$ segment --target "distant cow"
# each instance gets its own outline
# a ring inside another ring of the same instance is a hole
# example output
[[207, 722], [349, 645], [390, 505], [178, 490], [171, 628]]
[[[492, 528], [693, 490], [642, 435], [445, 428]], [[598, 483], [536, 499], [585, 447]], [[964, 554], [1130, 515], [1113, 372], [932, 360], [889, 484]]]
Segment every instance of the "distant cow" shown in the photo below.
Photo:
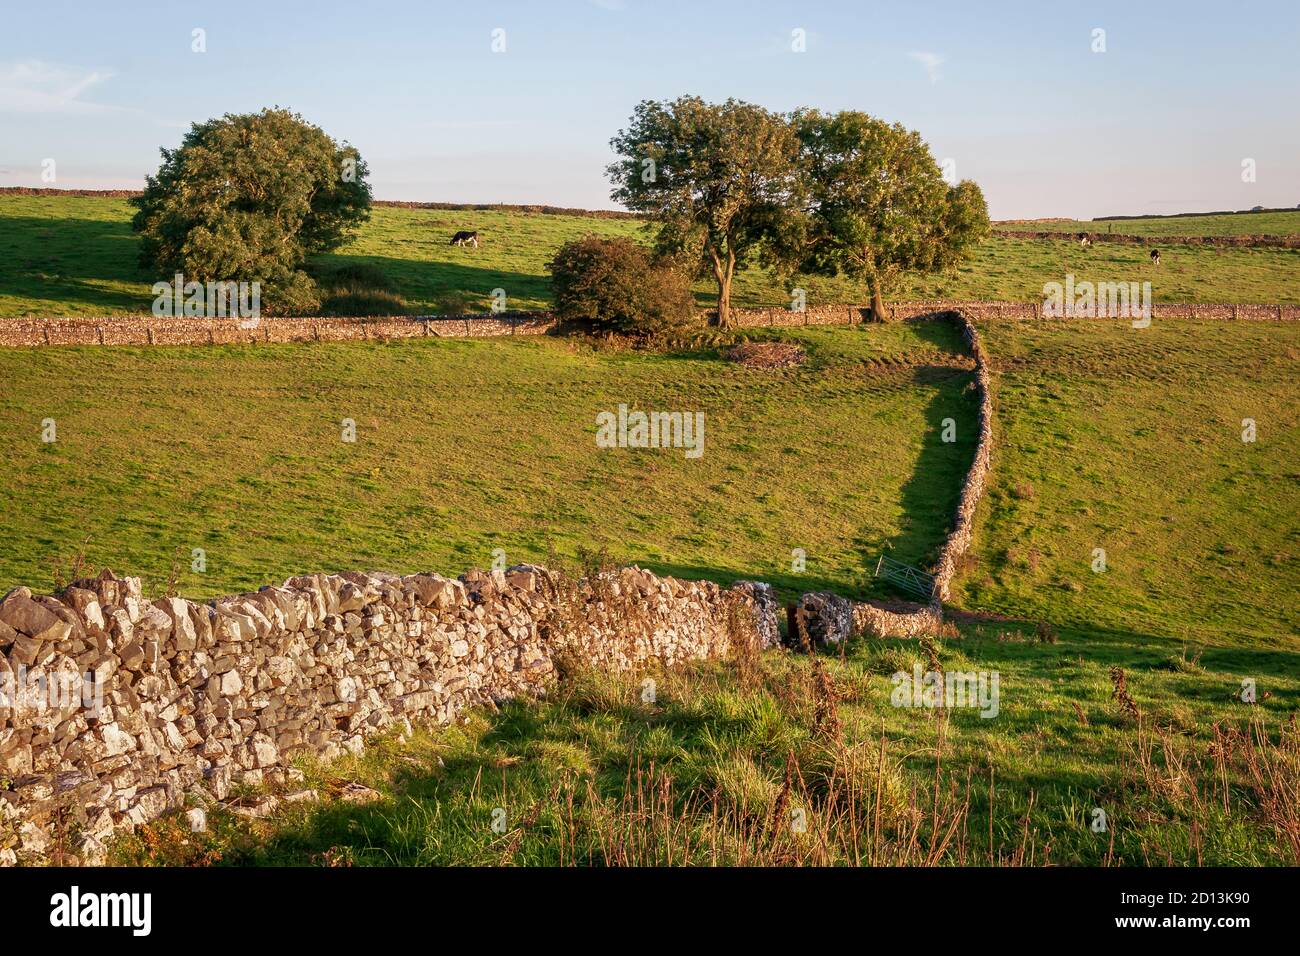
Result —
[[1150, 254], [1150, 258], [1152, 265], [1157, 266], [1160, 264], [1160, 253], [1158, 249], [1153, 249]]
[[459, 246], [470, 245], [477, 249], [479, 242], [477, 232], [463, 231], [459, 231], [450, 239], [450, 244]]
[[1078, 233], [1078, 240], [1081, 246], [1086, 247], [1092, 243], [1087, 233]]

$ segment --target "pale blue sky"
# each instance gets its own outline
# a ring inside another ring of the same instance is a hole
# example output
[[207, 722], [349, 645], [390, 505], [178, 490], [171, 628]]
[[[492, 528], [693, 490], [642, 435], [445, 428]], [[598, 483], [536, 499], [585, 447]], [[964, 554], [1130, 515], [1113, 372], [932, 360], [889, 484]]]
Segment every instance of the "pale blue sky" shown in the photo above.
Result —
[[[378, 198], [475, 202], [532, 202], [608, 208], [608, 142], [639, 100], [693, 93], [709, 99], [742, 98], [782, 111], [799, 106], [863, 110], [921, 131], [937, 157], [955, 159], [957, 174], [982, 184], [995, 218], [1188, 211], [1300, 204], [1300, 3], [1290, 0], [1250, 2], [912, 2], [678, 2], [674, 0], [553, 0], [549, 2], [242, 2], [4, 2], [0, 40], [0, 185], [41, 185], [41, 160], [55, 158], [58, 187], [135, 187], [158, 165], [158, 147], [176, 145], [190, 121], [277, 104], [290, 107], [362, 150]], [[191, 52], [193, 28], [205, 28], [207, 53]], [[1092, 53], [1094, 28], [1105, 29], [1106, 53]], [[1255, 159], [1256, 182], [1243, 183], [1240, 164]], [[492, 30], [505, 30], [505, 53], [492, 53]], [[806, 53], [791, 51], [795, 29], [806, 30]]]

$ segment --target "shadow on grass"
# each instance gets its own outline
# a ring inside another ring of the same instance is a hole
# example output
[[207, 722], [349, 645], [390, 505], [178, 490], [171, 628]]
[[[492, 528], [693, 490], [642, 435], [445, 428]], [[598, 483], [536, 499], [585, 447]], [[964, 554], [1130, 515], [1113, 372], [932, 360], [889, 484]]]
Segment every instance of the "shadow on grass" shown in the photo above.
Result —
[[464, 296], [471, 311], [487, 311], [493, 300], [493, 290], [505, 290], [507, 309], [512, 298], [549, 300], [550, 296], [549, 280], [546, 276], [488, 268], [469, 261], [432, 261], [403, 259], [385, 256], [330, 253], [313, 257], [308, 264], [312, 271], [325, 274], [344, 266], [369, 266], [381, 270], [391, 282], [393, 291], [407, 300], [404, 315], [430, 314], [437, 298], [449, 295]]
[[[648, 770], [651, 763], [670, 763], [682, 794], [706, 787], [697, 763], [684, 755], [703, 752], [717, 741], [742, 738], [749, 726], [745, 718], [727, 714], [697, 699], [679, 700], [667, 692], [653, 706], [639, 702], [636, 682], [624, 682], [616, 695], [604, 684], [587, 685], [579, 679], [545, 701], [509, 700], [491, 713], [476, 716], [477, 728], [461, 734], [455, 725], [418, 751], [418, 759], [390, 740], [384, 796], [364, 805], [332, 799], [276, 826], [268, 839], [246, 843], [221, 861], [227, 865], [301, 865], [322, 863], [335, 848], [346, 847], [352, 860], [361, 865], [433, 865], [478, 864], [515, 861], [509, 835], [492, 830], [493, 810], [508, 807], [507, 827], [545, 836], [542, 847], [524, 848], [526, 861], [554, 865], [563, 844], [561, 784], [590, 810], [592, 793], [600, 806], [613, 809], [624, 797], [629, 773]], [[579, 862], [601, 863], [598, 850], [577, 848]]]

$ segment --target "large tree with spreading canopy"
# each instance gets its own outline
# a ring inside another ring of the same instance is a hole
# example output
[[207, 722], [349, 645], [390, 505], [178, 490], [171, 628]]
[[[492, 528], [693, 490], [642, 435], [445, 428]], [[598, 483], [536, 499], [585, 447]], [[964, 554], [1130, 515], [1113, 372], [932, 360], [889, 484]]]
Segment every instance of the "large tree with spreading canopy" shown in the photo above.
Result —
[[861, 281], [869, 292], [874, 319], [889, 317], [883, 300], [903, 273], [944, 271], [964, 259], [989, 232], [989, 217], [980, 187], [968, 180], [950, 186], [920, 135], [897, 124], [889, 124], [860, 112], [848, 111], [830, 115], [813, 110], [799, 110], [790, 119], [799, 141], [807, 202], [807, 233], [799, 258], [799, 272], [817, 275], [842, 275]]
[[619, 159], [608, 167], [614, 199], [630, 209], [650, 216], [656, 229], [656, 250], [688, 264], [698, 274], [712, 277], [718, 286], [718, 323], [729, 326], [732, 281], [736, 273], [755, 262], [789, 261], [789, 248], [798, 241], [800, 205], [799, 143], [787, 118], [754, 105], [732, 99], [713, 105], [693, 95], [670, 101], [644, 101], [636, 107], [629, 125], [610, 141]]

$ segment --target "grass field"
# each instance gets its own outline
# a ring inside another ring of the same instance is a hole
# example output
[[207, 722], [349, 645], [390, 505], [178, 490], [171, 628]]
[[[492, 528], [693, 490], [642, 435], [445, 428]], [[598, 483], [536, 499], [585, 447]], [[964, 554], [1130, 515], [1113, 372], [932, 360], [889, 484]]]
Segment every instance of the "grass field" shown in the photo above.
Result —
[[[782, 336], [807, 346], [811, 361], [798, 370], [765, 373], [719, 359], [715, 350], [673, 355], [600, 351], [563, 339], [316, 344], [277, 347], [0, 350], [0, 439], [9, 450], [0, 496], [23, 507], [6, 508], [6, 546], [0, 553], [0, 583], [49, 587], [52, 561], [90, 539], [85, 553], [97, 564], [163, 581], [178, 550], [184, 557], [181, 591], [204, 598], [251, 588], [309, 569], [463, 570], [490, 565], [499, 546], [513, 563], [607, 547], [612, 555], [681, 576], [722, 580], [759, 575], [793, 593], [816, 585], [856, 593], [864, 569], [888, 540], [902, 560], [923, 560], [938, 546], [972, 453], [973, 409], [962, 391], [972, 374], [951, 325], [795, 330]], [[705, 413], [705, 454], [689, 460], [681, 450], [600, 449], [595, 446], [596, 415], [622, 403], [643, 409]], [[951, 416], [959, 423], [956, 443], [940, 442], [941, 421]], [[807, 551], [807, 575], [789, 572], [793, 548]], [[188, 572], [194, 547], [207, 552], [206, 574]], [[42, 420], [55, 419], [57, 442], [41, 443]], [[356, 443], [339, 440], [345, 417], [356, 422]]]
[[1149, 217], [1117, 220], [1052, 220], [1039, 222], [1009, 221], [995, 224], [995, 228], [1032, 231], [1055, 231], [1074, 233], [1083, 231], [1122, 234], [1158, 236], [1208, 236], [1263, 235], [1291, 236], [1300, 234], [1300, 209], [1277, 212], [1243, 213], [1230, 213], [1196, 216]]
[[[193, 836], [173, 817], [118, 842], [120, 862], [329, 863], [987, 863], [1270, 864], [1300, 861], [1299, 741], [1288, 723], [1300, 708], [1300, 636], [1292, 599], [1297, 590], [1296, 370], [1300, 332], [1293, 324], [1166, 321], [1143, 331], [1094, 323], [986, 323], [982, 332], [994, 364], [1000, 440], [972, 563], [954, 602], [985, 613], [958, 620], [934, 650], [944, 670], [997, 671], [1002, 697], [997, 717], [891, 707], [889, 674], [929, 659], [915, 641], [858, 641], [827, 661], [783, 651], [661, 675], [658, 704], [640, 703], [640, 676], [583, 675], [542, 704], [518, 703], [304, 772], [324, 802], [289, 805], [261, 822], [214, 810], [210, 833]], [[146, 573], [157, 590], [175, 548], [206, 547], [208, 574], [182, 575], [181, 592], [208, 596], [310, 568], [458, 569], [486, 562], [497, 545], [514, 561], [608, 545], [617, 556], [688, 577], [768, 577], [788, 595], [816, 586], [863, 594], [863, 563], [888, 539], [902, 558], [924, 560], [942, 535], [971, 446], [937, 442], [937, 421], [951, 413], [970, 435], [969, 374], [946, 324], [781, 332], [810, 349], [811, 366], [775, 375], [742, 369], [701, 353], [598, 352], [569, 341], [484, 341], [186, 349], [58, 349], [4, 352], [0, 372], [11, 388], [0, 430], [14, 461], [4, 478], [10, 510], [4, 579], [44, 584], [41, 559], [90, 538], [90, 560]], [[620, 402], [707, 410], [706, 455], [692, 463], [678, 453], [597, 452], [592, 439], [594, 411]], [[348, 781], [375, 788], [378, 799], [362, 806], [329, 797]], [[786, 571], [791, 546], [809, 550], [808, 574]], [[356, 417], [359, 442], [339, 443], [337, 421]], [[38, 444], [41, 418], [58, 420], [59, 442]], [[1133, 711], [1114, 695], [1113, 668], [1122, 668]], [[790, 807], [807, 811], [805, 835], [784, 827]], [[1257, 419], [1258, 442], [1241, 444], [1241, 417]], [[1259, 704], [1238, 698], [1243, 678], [1258, 681]], [[1108, 571], [1092, 573], [1092, 547], [1107, 548]], [[511, 814], [507, 834], [490, 829], [496, 807]], [[1103, 835], [1088, 828], [1095, 808], [1110, 819]]]
[[[1202, 644], [1295, 649], [1300, 623], [1293, 598], [1300, 588], [1300, 393], [1300, 329], [1292, 324], [1182, 322], [1157, 322], [1145, 330], [1113, 323], [988, 323], [982, 332], [995, 369], [1000, 427], [994, 482], [982, 505], [976, 565], [956, 603], [1073, 624], [1177, 637]], [[1093, 573], [1094, 548], [1105, 549], [1107, 571]], [[1244, 418], [1256, 422], [1256, 441], [1242, 442]]]
[[[544, 265], [563, 242], [585, 234], [638, 236], [642, 227], [634, 220], [487, 211], [480, 212], [378, 207], [355, 241], [317, 264], [325, 271], [346, 264], [374, 264], [389, 277], [408, 314], [434, 314], [444, 296], [458, 293], [479, 309], [487, 309], [493, 288], [505, 289], [508, 308], [533, 309], [548, 305], [550, 291]], [[1101, 244], [1085, 249], [1063, 242], [995, 238], [983, 243], [973, 260], [952, 274], [912, 279], [893, 298], [1041, 300], [1045, 282], [1063, 282], [1067, 273], [1094, 281], [1151, 281], [1155, 301], [1300, 303], [1300, 250], [1187, 248], [1165, 249], [1161, 267], [1151, 268], [1145, 247]], [[0, 195], [0, 317], [97, 316], [149, 313], [153, 277], [139, 271], [137, 241], [129, 227], [131, 208], [118, 198]], [[789, 285], [758, 269], [739, 273], [732, 299], [739, 306], [789, 305]], [[865, 301], [863, 290], [840, 280], [796, 279], [812, 303]], [[463, 228], [479, 230], [485, 244], [478, 250], [448, 246], [449, 234]], [[714, 302], [714, 292], [707, 281], [695, 286], [701, 308]], [[1170, 219], [1175, 225], [1199, 220]]]

